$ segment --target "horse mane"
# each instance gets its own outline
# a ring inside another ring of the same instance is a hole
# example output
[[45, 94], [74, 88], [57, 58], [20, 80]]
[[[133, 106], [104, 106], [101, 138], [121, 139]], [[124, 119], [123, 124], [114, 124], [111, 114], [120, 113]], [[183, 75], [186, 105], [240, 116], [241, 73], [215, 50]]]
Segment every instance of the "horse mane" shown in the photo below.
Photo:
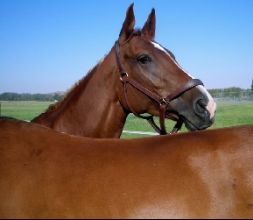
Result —
[[101, 60], [97, 65], [90, 70], [89, 70], [87, 74], [73, 85], [65, 94], [62, 100], [59, 101], [50, 105], [49, 106], [45, 111], [45, 112], [32, 119], [32, 123], [33, 122], [46, 117], [53, 117], [54, 113], [57, 114], [58, 114], [58, 110], [63, 111], [69, 105], [70, 101], [72, 102], [77, 99], [82, 90], [84, 89], [92, 77], [94, 72], [96, 72], [97, 68], [101, 62]]
[[[46, 112], [42, 113], [30, 121], [34, 122], [38, 121], [41, 119], [50, 117], [51, 118], [63, 111], [68, 107], [69, 103], [74, 101], [78, 99], [79, 95], [81, 92], [86, 86], [92, 77], [93, 73], [97, 71], [98, 66], [102, 63], [106, 55], [90, 70], [89, 70], [87, 74], [73, 85], [65, 94], [62, 100], [59, 101], [50, 105], [49, 106], [45, 111]], [[141, 36], [141, 29], [137, 28], [133, 32], [127, 41], [131, 39], [132, 37], [137, 36]]]
[[86, 86], [90, 79], [92, 75], [92, 73], [96, 71], [97, 65], [91, 69], [86, 75], [79, 80], [69, 89], [67, 91], [64, 95], [63, 99], [53, 104], [49, 105], [48, 109], [45, 111], [49, 113], [60, 107], [63, 107], [63, 105], [76, 96], [81, 90], [82, 89]]

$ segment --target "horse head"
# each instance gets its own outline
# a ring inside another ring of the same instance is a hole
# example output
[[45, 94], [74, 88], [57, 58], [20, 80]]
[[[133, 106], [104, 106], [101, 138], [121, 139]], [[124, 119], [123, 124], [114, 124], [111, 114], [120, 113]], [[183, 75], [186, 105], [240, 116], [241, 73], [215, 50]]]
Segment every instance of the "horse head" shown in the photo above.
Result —
[[216, 103], [204, 86], [200, 80], [195, 79], [184, 71], [178, 63], [173, 53], [155, 41], [156, 20], [155, 11], [153, 8], [150, 14], [142, 29], [135, 29], [135, 18], [132, 3], [129, 7], [126, 13], [126, 17], [124, 22], [118, 39], [115, 44], [115, 49], [117, 70], [120, 76], [121, 82], [119, 79], [118, 88], [118, 96], [121, 104], [126, 111], [135, 113], [137, 115], [148, 113], [154, 116], [160, 116], [160, 125], [162, 126], [164, 122], [161, 122], [163, 118], [169, 118], [178, 121], [184, 122], [187, 128], [191, 131], [205, 129], [213, 124], [216, 108]]

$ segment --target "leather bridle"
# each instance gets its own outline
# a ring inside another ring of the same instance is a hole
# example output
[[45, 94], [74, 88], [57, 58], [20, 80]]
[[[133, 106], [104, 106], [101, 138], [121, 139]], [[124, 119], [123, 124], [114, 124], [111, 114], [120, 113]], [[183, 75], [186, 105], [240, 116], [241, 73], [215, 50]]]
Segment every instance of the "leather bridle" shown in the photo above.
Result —
[[[120, 79], [123, 84], [125, 100], [129, 110], [136, 116], [140, 118], [145, 119], [149, 122], [156, 132], [157, 132], [161, 135], [163, 135], [167, 134], [166, 128], [165, 125], [166, 111], [168, 106], [169, 106], [171, 101], [177, 98], [187, 91], [199, 85], [203, 85], [202, 81], [198, 79], [192, 79], [190, 80], [184, 85], [167, 96], [166, 97], [162, 97], [156, 94], [150, 90], [146, 88], [136, 81], [130, 78], [128, 74], [124, 69], [122, 64], [120, 60], [120, 45], [119, 41], [115, 41], [116, 60], [120, 75]], [[133, 87], [154, 101], [159, 105], [159, 119], [160, 127], [156, 124], [152, 115], [147, 116], [141, 115], [135, 112], [130, 104], [127, 93], [127, 85], [129, 84]], [[179, 117], [176, 124], [173, 129], [170, 133], [175, 133], [181, 129], [183, 122], [183, 120]]]

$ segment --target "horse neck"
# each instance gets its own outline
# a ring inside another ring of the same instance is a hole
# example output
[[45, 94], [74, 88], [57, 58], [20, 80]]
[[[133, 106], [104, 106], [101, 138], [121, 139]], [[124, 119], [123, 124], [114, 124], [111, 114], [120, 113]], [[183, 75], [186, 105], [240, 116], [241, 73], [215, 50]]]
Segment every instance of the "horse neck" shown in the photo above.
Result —
[[122, 132], [126, 120], [127, 114], [122, 107], [119, 101], [116, 90], [119, 82], [119, 78], [115, 64], [115, 57], [113, 50], [104, 58], [104, 60], [100, 63], [83, 79], [65, 96], [64, 100], [52, 107], [49, 110], [33, 120], [33, 122], [42, 124], [52, 128], [58, 131], [80, 136], [107, 138], [119, 138]]

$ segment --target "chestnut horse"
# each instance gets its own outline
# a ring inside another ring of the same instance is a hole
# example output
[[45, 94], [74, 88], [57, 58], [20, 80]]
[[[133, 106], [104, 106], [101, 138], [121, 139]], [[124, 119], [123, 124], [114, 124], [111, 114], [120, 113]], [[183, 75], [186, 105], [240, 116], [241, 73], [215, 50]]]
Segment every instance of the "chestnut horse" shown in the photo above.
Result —
[[0, 119], [0, 218], [253, 218], [253, 125], [242, 126], [205, 131], [127, 140], [113, 139], [94, 139], [63, 134], [40, 125], [18, 121]]
[[51, 107], [44, 113], [32, 120], [33, 122], [45, 125], [59, 131], [80, 136], [95, 137], [120, 137], [124, 124], [129, 113], [132, 112], [137, 115], [145, 113], [160, 117], [160, 133], [166, 133], [164, 127], [164, 118], [170, 118], [180, 122], [184, 122], [189, 130], [198, 130], [206, 128], [213, 124], [216, 106], [213, 99], [200, 82], [195, 80], [180, 67], [172, 53], [154, 41], [155, 33], [155, 11], [153, 9], [142, 29], [138, 30], [134, 30], [135, 20], [132, 4], [128, 9], [126, 15], [118, 40], [104, 59], [93, 68], [86, 77], [81, 80], [65, 97], [64, 100]]

